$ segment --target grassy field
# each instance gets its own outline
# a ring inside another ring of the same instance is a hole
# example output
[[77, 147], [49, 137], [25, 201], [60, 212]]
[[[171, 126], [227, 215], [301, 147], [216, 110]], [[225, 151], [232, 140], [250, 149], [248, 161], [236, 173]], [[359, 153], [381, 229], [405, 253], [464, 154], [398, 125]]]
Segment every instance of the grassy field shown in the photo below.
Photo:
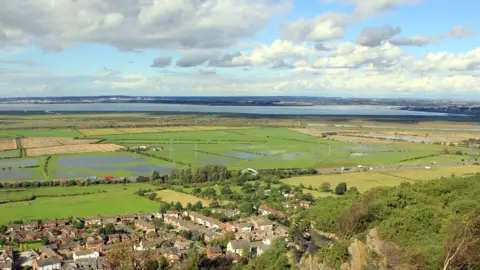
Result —
[[4, 204], [0, 205], [0, 224], [5, 224], [11, 221], [18, 220], [51, 219], [57, 218], [80, 217], [100, 215], [107, 215], [131, 213], [136, 213], [142, 211], [156, 211], [160, 208], [158, 203], [138, 196], [133, 193], [139, 189], [153, 189], [154, 187], [148, 184], [130, 184], [128, 185], [95, 185], [83, 187], [58, 187], [31, 189], [27, 189], [23, 191], [9, 193], [2, 190], [0, 196], [20, 197], [30, 194], [42, 195], [57, 194], [68, 194], [88, 192], [96, 192], [103, 189], [107, 192], [87, 195], [65, 197], [39, 198], [33, 201]]
[[361, 192], [377, 187], [384, 186], [396, 186], [406, 181], [409, 182], [430, 180], [442, 177], [447, 177], [453, 174], [458, 176], [475, 173], [480, 173], [480, 166], [470, 165], [472, 166], [440, 167], [436, 167], [429, 170], [422, 168], [404, 169], [382, 170], [363, 172], [357, 172], [336, 174], [332, 174], [312, 176], [298, 177], [282, 180], [284, 183], [292, 185], [298, 185], [302, 184], [307, 187], [311, 185], [314, 189], [320, 187], [322, 183], [327, 182], [334, 188], [338, 183], [345, 182], [349, 188], [350, 187], [355, 186]]
[[161, 201], [169, 203], [172, 202], [177, 202], [177, 201], [181, 202], [184, 207], [189, 203], [194, 204], [199, 201], [201, 201], [204, 206], [208, 206], [209, 205], [211, 201], [209, 200], [203, 199], [192, 195], [179, 192], [171, 190], [162, 190], [160, 191], [156, 191], [157, 197], [157, 198], [163, 200]]
[[83, 136], [75, 129], [23, 129], [13, 130], [15, 129], [10, 130], [4, 129], [6, 130], [0, 130], [0, 138], [10, 138], [19, 136], [28, 137], [61, 137], [70, 138], [79, 137]]

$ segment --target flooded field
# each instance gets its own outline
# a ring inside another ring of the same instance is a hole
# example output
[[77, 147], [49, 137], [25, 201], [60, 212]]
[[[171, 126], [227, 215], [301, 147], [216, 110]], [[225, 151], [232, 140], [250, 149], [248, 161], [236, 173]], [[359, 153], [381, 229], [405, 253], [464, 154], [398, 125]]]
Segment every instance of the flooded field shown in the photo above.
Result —
[[72, 168], [81, 167], [85, 168], [97, 166], [100, 164], [123, 164], [130, 163], [147, 162], [147, 158], [142, 158], [134, 157], [130, 155], [115, 156], [111, 156], [105, 155], [107, 156], [86, 156], [66, 157], [62, 157], [57, 159], [57, 164], [64, 167], [68, 167]]
[[17, 150], [13, 150], [11, 151], [6, 151], [0, 152], [0, 158], [13, 157], [19, 157], [20, 155], [19, 151]]
[[10, 170], [0, 170], [0, 181], [3, 180], [21, 180], [30, 179], [36, 175], [34, 171], [30, 170], [17, 170], [14, 169]]
[[1, 160], [0, 163], [0, 168], [6, 168], [10, 167], [14, 168], [19, 167], [38, 166], [38, 160], [34, 159], [9, 159], [7, 160]]
[[229, 152], [222, 155], [224, 155], [236, 158], [243, 159], [247, 160], [254, 159], [262, 157], [262, 155], [261, 154], [257, 154], [244, 152], [240, 152], [236, 151], [238, 152]]

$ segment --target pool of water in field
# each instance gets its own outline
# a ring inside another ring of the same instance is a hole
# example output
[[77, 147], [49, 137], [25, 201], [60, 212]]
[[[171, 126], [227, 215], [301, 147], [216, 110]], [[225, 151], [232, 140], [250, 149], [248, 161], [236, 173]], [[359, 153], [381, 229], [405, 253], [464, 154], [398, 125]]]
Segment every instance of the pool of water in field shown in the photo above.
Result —
[[36, 175], [35, 174], [33, 171], [29, 170], [15, 170], [11, 169], [13, 170], [0, 170], [0, 181], [5, 180], [23, 180], [32, 179], [32, 176]]
[[283, 153], [286, 151], [284, 150], [268, 150], [264, 151], [261, 151], [260, 153], [268, 155], [273, 155]]
[[89, 169], [92, 167], [98, 166], [101, 164], [121, 164], [139, 162], [145, 162], [149, 161], [145, 158], [141, 158], [135, 157], [128, 155], [122, 156], [90, 156], [68, 157], [62, 157], [57, 159], [56, 163], [62, 167], [73, 168], [84, 168]]
[[167, 174], [173, 170], [175, 168], [162, 165], [150, 164], [140, 164], [142, 165], [122, 166], [116, 166], [114, 165], [110, 166], [106, 166], [108, 165], [102, 166], [103, 165], [90, 167], [88, 168], [99, 172], [109, 172], [122, 171], [126, 171], [134, 173], [138, 173], [138, 175], [147, 175], [154, 171], [154, 170], [159, 172], [161, 174]]
[[418, 138], [410, 136], [391, 135], [384, 135], [382, 136], [371, 136], [374, 138], [383, 139], [394, 140], [398, 140], [410, 142], [421, 142], [423, 141], [428, 143], [432, 141], [427, 139], [422, 138]]
[[262, 155], [260, 154], [254, 154], [252, 153], [240, 152], [237, 151], [235, 152], [224, 153], [223, 155], [246, 160], [254, 159], [262, 157]]
[[0, 158], [11, 157], [19, 157], [19, 151], [3, 151], [5, 152], [0, 152]]
[[35, 159], [9, 159], [7, 160], [1, 160], [0, 163], [0, 168], [4, 168], [13, 167], [11, 168], [17, 167], [36, 166], [38, 166], [39, 165], [37, 160]]

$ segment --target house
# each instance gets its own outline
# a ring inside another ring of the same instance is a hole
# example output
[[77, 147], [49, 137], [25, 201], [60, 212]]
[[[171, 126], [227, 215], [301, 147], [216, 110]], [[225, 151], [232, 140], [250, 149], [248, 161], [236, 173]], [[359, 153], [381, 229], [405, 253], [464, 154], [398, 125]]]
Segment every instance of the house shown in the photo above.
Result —
[[260, 206], [258, 209], [258, 211], [261, 215], [265, 216], [270, 215], [276, 215], [283, 218], [285, 216], [282, 212], [266, 206]]
[[239, 232], [246, 233], [253, 231], [252, 230], [253, 225], [250, 223], [240, 223], [235, 227], [237, 227], [237, 231]]
[[57, 227], [63, 227], [69, 224], [69, 221], [67, 220], [57, 220]]
[[261, 255], [270, 248], [270, 245], [265, 244], [263, 241], [260, 241], [256, 242], [252, 242], [250, 245], [250, 249], [252, 257], [253, 256], [257, 256]]
[[[21, 252], [18, 254], [17, 263], [23, 268], [29, 267], [27, 266], [33, 267], [34, 260], [38, 259], [39, 258], [39, 254], [33, 250], [29, 250], [27, 251]], [[2, 269], [1, 266], [0, 269]]]
[[40, 258], [44, 259], [49, 258], [58, 258], [60, 257], [55, 251], [50, 248], [43, 246], [39, 248], [38, 249], [38, 250], [40, 254]]
[[105, 245], [100, 247], [99, 250], [102, 255], [106, 255], [106, 254], [117, 246], [118, 245], [112, 244], [108, 244], [110, 245]]
[[111, 243], [118, 243], [122, 241], [122, 238], [120, 234], [112, 234], [108, 236], [108, 241]]
[[17, 232], [21, 231], [22, 229], [22, 225], [20, 224], [10, 224], [12, 225], [8, 225], [7, 228], [6, 233]]
[[70, 253], [74, 251], [78, 251], [81, 249], [81, 245], [77, 242], [74, 242], [70, 243], [60, 244], [58, 248], [58, 252], [61, 254], [66, 254]]
[[139, 213], [138, 216], [139, 218], [147, 220], [151, 220], [150, 221], [154, 219], [155, 218], [155, 214], [153, 213]]
[[98, 251], [92, 250], [80, 250], [82, 251], [77, 251], [73, 253], [73, 257], [74, 261], [76, 261], [80, 259], [95, 259], [99, 257], [100, 257], [100, 255]]
[[306, 208], [310, 208], [311, 206], [311, 202], [309, 201], [300, 201], [299, 204], [300, 207]]
[[164, 214], [163, 215], [164, 219], [166, 217], [179, 218], [179, 216], [180, 214], [178, 210], [172, 210], [168, 211]]
[[25, 234], [24, 239], [27, 241], [31, 241], [40, 240], [42, 237], [43, 236], [39, 233], [31, 231], [29, 231]]
[[205, 242], [210, 242], [215, 239], [221, 239], [225, 236], [224, 235], [223, 233], [215, 232], [209, 232], [203, 235], [205, 236], [203, 237]]
[[47, 221], [42, 221], [42, 226], [45, 228], [53, 228], [57, 227], [57, 221], [55, 220], [45, 220]]
[[237, 223], [235, 222], [226, 222], [225, 225], [225, 231], [227, 231], [236, 232], [237, 228]]
[[68, 239], [69, 238], [75, 238], [79, 237], [80, 231], [77, 229], [70, 226], [66, 226], [62, 228], [61, 229], [60, 231], [63, 236]]
[[13, 267], [13, 263], [11, 262], [0, 262], [0, 270], [11, 270], [15, 269]]
[[29, 231], [35, 230], [39, 228], [39, 226], [38, 221], [29, 221], [31, 222], [27, 222], [23, 223], [23, 229]]
[[36, 270], [54, 270], [61, 269], [61, 260], [57, 258], [50, 258], [46, 259], [39, 259], [34, 261], [33, 265], [33, 269]]
[[140, 243], [136, 244], [134, 244], [133, 249], [136, 251], [138, 251], [153, 250], [157, 248], [157, 244], [153, 242], [147, 241], [141, 241]]
[[142, 220], [136, 220], [134, 226], [135, 224], [135, 227], [144, 231], [147, 233], [150, 232], [155, 232], [156, 230], [156, 229], [155, 225], [149, 222]]
[[275, 234], [281, 236], [288, 236], [289, 228], [283, 225], [277, 224], [275, 230]]
[[85, 225], [90, 226], [99, 225], [103, 222], [102, 221], [101, 217], [97, 217], [99, 216], [95, 217], [88, 217], [83, 219], [85, 220], [83, 220], [85, 224]]
[[116, 216], [104, 216], [106, 217], [102, 217], [103, 224], [104, 223], [110, 223], [115, 224], [119, 222], [121, 220]]
[[96, 234], [86, 234], [84, 238], [85, 238], [87, 242], [90, 241], [99, 240], [103, 240], [101, 236]]
[[92, 240], [94, 241], [90, 241], [86, 242], [86, 248], [89, 249], [96, 249], [104, 245], [104, 241], [102, 240]]
[[177, 240], [176, 242], [175, 240], [174, 247], [175, 247], [179, 249], [180, 250], [186, 250], [190, 248], [191, 247], [191, 243], [188, 241], [181, 241]]
[[258, 219], [255, 225], [256, 229], [259, 230], [265, 231], [269, 231], [273, 230], [273, 222], [269, 220], [265, 219]]
[[217, 257], [222, 256], [222, 251], [220, 247], [216, 246], [208, 246], [206, 250], [206, 254], [207, 258], [212, 259], [213, 259]]
[[241, 239], [239, 240], [231, 240], [227, 245], [227, 252], [230, 252], [235, 253], [241, 256], [243, 256], [244, 250], [246, 250], [250, 251], [250, 244], [249, 240]]
[[120, 215], [119, 218], [121, 222], [125, 223], [129, 222], [133, 222], [135, 220], [135, 216], [134, 215], [126, 214], [124, 215]]

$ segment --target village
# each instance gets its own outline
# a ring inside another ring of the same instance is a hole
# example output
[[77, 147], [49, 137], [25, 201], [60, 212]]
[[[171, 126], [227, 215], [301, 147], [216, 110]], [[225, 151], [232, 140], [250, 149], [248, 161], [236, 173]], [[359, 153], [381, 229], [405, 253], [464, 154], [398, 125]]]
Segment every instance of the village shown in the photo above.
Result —
[[[59, 220], [32, 221], [15, 224], [3, 225], [0, 234], [0, 266], [0, 270], [27, 269], [42, 270], [65, 269], [116, 269], [107, 255], [122, 244], [127, 245], [130, 251], [139, 256], [144, 252], [152, 252], [159, 256], [173, 268], [184, 269], [184, 260], [189, 252], [193, 249], [207, 259], [221, 258], [235, 264], [247, 256], [251, 258], [261, 255], [268, 250], [274, 241], [280, 238], [287, 239], [290, 228], [267, 218], [273, 216], [284, 217], [283, 213], [265, 206], [259, 206], [256, 215], [240, 218], [240, 211], [232, 209], [213, 208], [213, 212], [234, 221], [222, 222], [194, 211], [169, 210], [164, 213], [154, 212], [108, 216], [97, 216]], [[29, 247], [28, 243], [40, 243], [39, 247]], [[306, 208], [311, 206], [301, 201], [298, 205]], [[219, 246], [219, 242], [225, 242], [226, 246]]]

